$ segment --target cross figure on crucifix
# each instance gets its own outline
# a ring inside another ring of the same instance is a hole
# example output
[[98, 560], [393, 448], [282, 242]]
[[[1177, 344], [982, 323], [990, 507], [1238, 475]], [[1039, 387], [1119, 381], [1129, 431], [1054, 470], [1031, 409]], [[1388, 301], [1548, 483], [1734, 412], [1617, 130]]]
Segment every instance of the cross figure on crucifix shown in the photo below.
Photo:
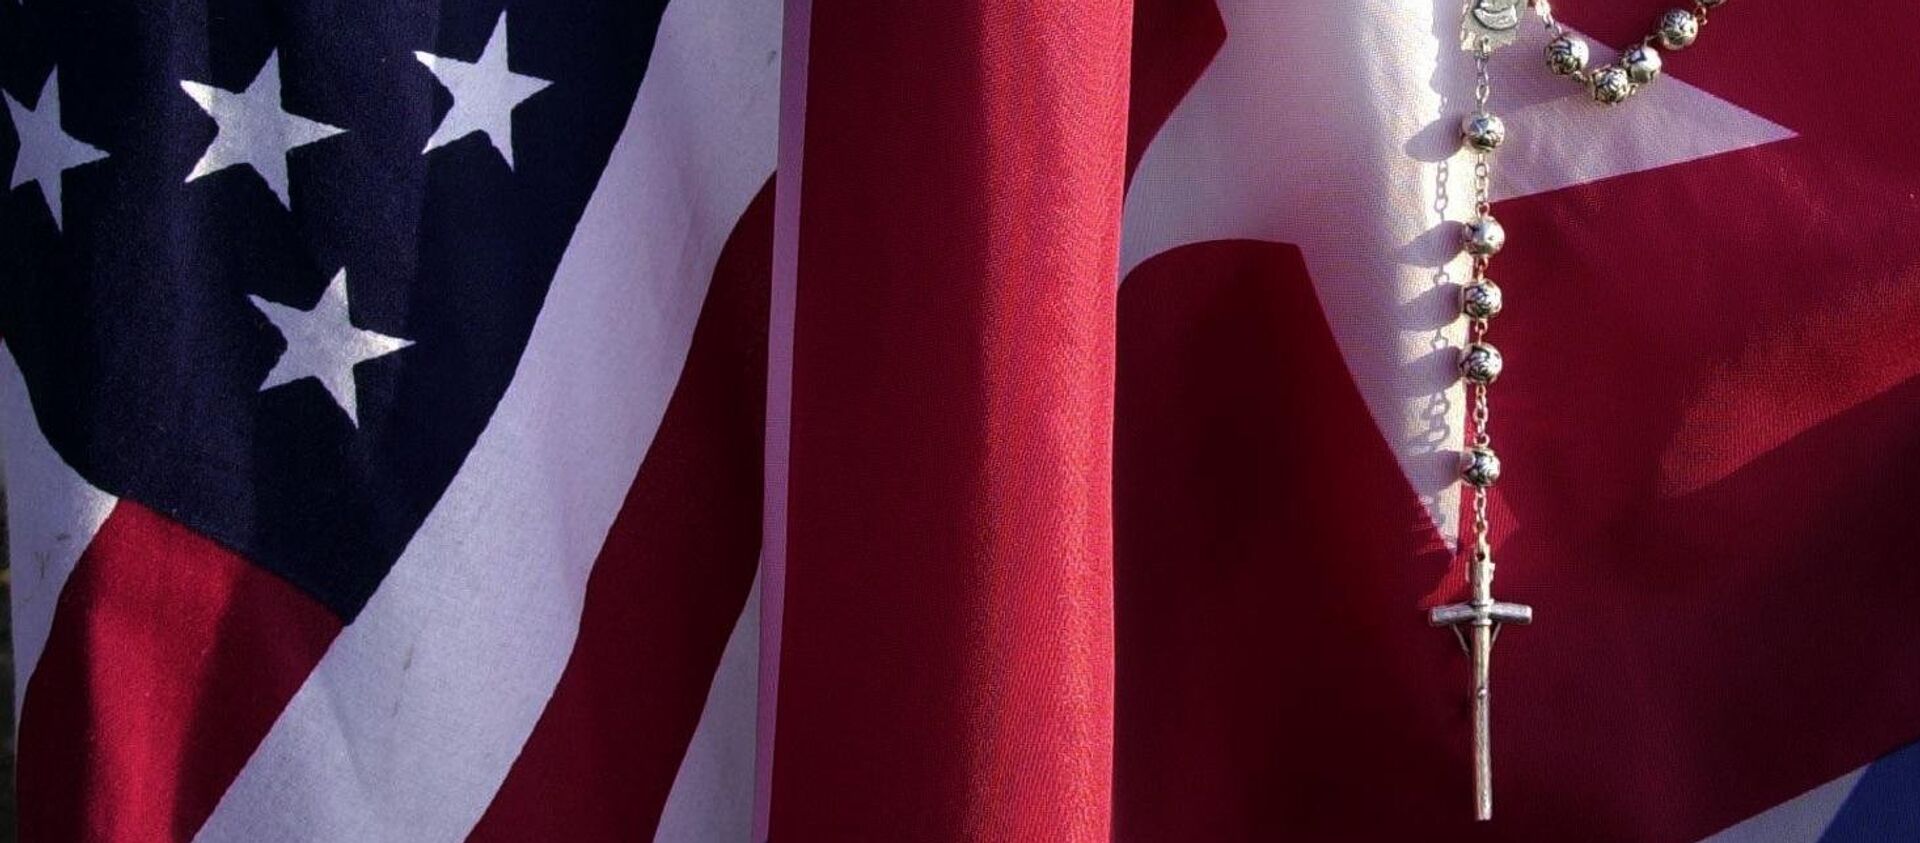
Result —
[[[1431, 608], [1429, 618], [1431, 625], [1451, 627], [1471, 659], [1472, 694], [1471, 701], [1473, 724], [1472, 734], [1475, 810], [1476, 820], [1490, 820], [1492, 811], [1492, 788], [1490, 734], [1490, 674], [1491, 648], [1500, 626], [1507, 623], [1528, 624], [1532, 619], [1532, 608], [1527, 605], [1494, 601], [1491, 595], [1494, 567], [1489, 546], [1482, 539], [1475, 549], [1469, 570], [1470, 596], [1467, 602]], [[1469, 632], [1462, 633], [1462, 627], [1470, 628]]]

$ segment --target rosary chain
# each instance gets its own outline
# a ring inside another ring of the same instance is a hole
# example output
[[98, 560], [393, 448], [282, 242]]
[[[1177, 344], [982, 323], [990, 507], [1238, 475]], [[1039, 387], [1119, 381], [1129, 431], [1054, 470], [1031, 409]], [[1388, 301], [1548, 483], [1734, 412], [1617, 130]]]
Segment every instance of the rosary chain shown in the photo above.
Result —
[[[1491, 452], [1489, 378], [1470, 378], [1468, 399], [1473, 435], [1471, 445], [1477, 451]], [[1495, 144], [1474, 144], [1473, 191], [1476, 217], [1481, 220], [1491, 220], [1492, 187], [1492, 155]], [[1475, 555], [1489, 553], [1490, 533], [1486, 487], [1469, 476], [1468, 487], [1472, 489], [1471, 531]], [[1474, 101], [1478, 115], [1489, 115], [1492, 84], [1490, 69], [1490, 50], [1474, 50], [1475, 72]], [[1470, 351], [1484, 346], [1490, 323], [1488, 316], [1470, 316], [1468, 331], [1468, 347]], [[1487, 273], [1492, 251], [1472, 255], [1472, 283], [1478, 285], [1488, 284]]]
[[1695, 0], [1693, 7], [1692, 12], [1699, 26], [1703, 27], [1708, 23], [1709, 13], [1710, 9], [1724, 2], [1724, 0], [1720, 0], [1720, 2], [1707, 2], [1707, 0]]
[[[1486, 151], [1477, 151], [1473, 168], [1476, 212], [1479, 216], [1487, 216], [1490, 211], [1491, 176], [1490, 153]], [[1489, 66], [1489, 52], [1480, 51], [1475, 54], [1476, 70], [1475, 100], [1478, 113], [1488, 114], [1492, 87]], [[1475, 279], [1479, 281], [1484, 270], [1484, 260], [1476, 260]]]
[[1493, 788], [1490, 713], [1490, 671], [1492, 646], [1503, 624], [1531, 622], [1533, 609], [1525, 605], [1498, 601], [1493, 596], [1494, 565], [1491, 544], [1490, 488], [1498, 481], [1502, 468], [1492, 446], [1490, 386], [1498, 379], [1504, 364], [1499, 350], [1487, 341], [1492, 319], [1502, 310], [1502, 292], [1488, 275], [1491, 258], [1503, 248], [1507, 235], [1492, 213], [1493, 154], [1506, 141], [1506, 124], [1491, 111], [1490, 52], [1511, 39], [1507, 33], [1487, 32], [1489, 19], [1478, 12], [1509, 14], [1526, 0], [1474, 0], [1463, 23], [1463, 46], [1474, 58], [1474, 112], [1461, 120], [1462, 145], [1472, 156], [1473, 217], [1466, 223], [1462, 247], [1470, 262], [1470, 276], [1460, 290], [1460, 311], [1468, 323], [1457, 366], [1465, 385], [1470, 435], [1464, 436], [1460, 472], [1470, 520], [1460, 531], [1463, 542], [1472, 541], [1467, 570], [1468, 597], [1462, 602], [1429, 609], [1429, 624], [1451, 627], [1471, 661], [1474, 816], [1479, 820], [1491, 819]]
[[1711, 10], [1731, 0], [1682, 0], [1691, 6], [1667, 10], [1650, 36], [1624, 50], [1617, 62], [1589, 70], [1589, 46], [1554, 19], [1549, 0], [1471, 0], [1462, 23], [1462, 47], [1472, 54], [1475, 65], [1473, 96], [1476, 110], [1461, 121], [1462, 144], [1473, 156], [1474, 217], [1464, 226], [1463, 248], [1471, 262], [1471, 279], [1460, 290], [1460, 308], [1469, 325], [1457, 365], [1464, 381], [1471, 434], [1463, 443], [1460, 466], [1463, 494], [1470, 495], [1470, 526], [1460, 531], [1473, 542], [1467, 573], [1469, 596], [1464, 602], [1429, 609], [1429, 624], [1451, 627], [1471, 659], [1475, 819], [1491, 819], [1493, 790], [1489, 682], [1493, 641], [1503, 624], [1532, 622], [1532, 607], [1494, 599], [1489, 492], [1501, 476], [1501, 463], [1492, 446], [1490, 388], [1505, 367], [1500, 351], [1487, 341], [1491, 320], [1501, 311], [1503, 294], [1488, 275], [1489, 260], [1504, 247], [1506, 232], [1492, 214], [1493, 154], [1506, 139], [1506, 124], [1489, 109], [1492, 92], [1489, 64], [1491, 50], [1512, 41], [1516, 10], [1523, 5], [1534, 8], [1552, 38], [1544, 51], [1549, 71], [1583, 83], [1598, 103], [1619, 104], [1660, 75], [1662, 52], [1684, 49], [1696, 40]]
[[1569, 33], [1553, 16], [1550, 0], [1535, 0], [1534, 7], [1544, 26], [1551, 36], [1558, 37], [1564, 36]]

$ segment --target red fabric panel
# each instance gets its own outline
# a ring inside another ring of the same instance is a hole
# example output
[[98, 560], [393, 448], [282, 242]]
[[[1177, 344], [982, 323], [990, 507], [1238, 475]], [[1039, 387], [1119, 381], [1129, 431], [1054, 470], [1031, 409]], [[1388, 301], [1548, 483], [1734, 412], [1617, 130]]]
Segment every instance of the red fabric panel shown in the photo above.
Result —
[[781, 843], [812, 840], [1107, 840], [1109, 827], [1112, 706], [1110, 468], [1115, 271], [1126, 132], [1130, 2], [1055, 0], [821, 0], [813, 8], [794, 346], [787, 584], [770, 836]]
[[124, 841], [189, 840], [340, 630], [336, 617], [293, 587], [205, 538], [139, 505], [122, 499], [104, 523], [64, 586], [47, 644], [24, 697], [18, 759], [22, 841]]
[[768, 285], [770, 276], [772, 184], [770, 180], [740, 220], [721, 254], [681, 377], [665, 416], [589, 579], [578, 640], [550, 703], [470, 841], [621, 841], [650, 839], [698, 720], [720, 656], [753, 582], [759, 550]]
[[1122, 288], [1116, 468], [1116, 574], [1119, 670], [1114, 811], [1116, 841], [1418, 839], [1468, 816], [1464, 662], [1451, 635], [1425, 626], [1421, 599], [1447, 571], [1452, 555], [1440, 539], [1346, 372], [1296, 247], [1238, 241], [1189, 246], [1143, 263]]
[[[1884, 74], [1883, 54], [1912, 50], [1904, 9], [1846, 3], [1854, 38], [1806, 38], [1836, 7], [1721, 8], [1698, 46], [1669, 58], [1669, 73], [1801, 133], [1795, 140], [1508, 203], [1499, 210], [1513, 241], [1495, 263], [1511, 307], [1493, 334], [1509, 360], [1496, 396], [1494, 424], [1510, 469], [1502, 484], [1503, 582], [1541, 611], [1529, 645], [1516, 633], [1501, 698], [1516, 744], [1541, 748], [1510, 762], [1515, 819], [1539, 832], [1553, 816], [1582, 815], [1588, 839], [1693, 839], [1734, 823], [1920, 736], [1920, 533], [1912, 513], [1920, 492], [1920, 369], [1913, 328], [1920, 316], [1920, 157], [1913, 154], [1920, 74]], [[1643, 28], [1660, 6], [1595, 4], [1570, 14], [1603, 35]]]

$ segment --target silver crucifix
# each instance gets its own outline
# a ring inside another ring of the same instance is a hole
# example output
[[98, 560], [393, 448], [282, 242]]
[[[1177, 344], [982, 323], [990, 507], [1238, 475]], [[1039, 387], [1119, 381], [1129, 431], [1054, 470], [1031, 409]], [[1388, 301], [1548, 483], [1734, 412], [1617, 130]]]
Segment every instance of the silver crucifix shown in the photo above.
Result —
[[1491, 595], [1494, 567], [1489, 546], [1482, 540], [1475, 550], [1469, 572], [1470, 598], [1467, 602], [1432, 608], [1429, 617], [1431, 625], [1451, 627], [1471, 659], [1472, 694], [1471, 703], [1473, 724], [1472, 739], [1476, 820], [1490, 820], [1492, 811], [1492, 786], [1490, 732], [1490, 671], [1491, 649], [1500, 626], [1507, 623], [1526, 624], [1532, 620], [1532, 608], [1526, 605], [1494, 601]]

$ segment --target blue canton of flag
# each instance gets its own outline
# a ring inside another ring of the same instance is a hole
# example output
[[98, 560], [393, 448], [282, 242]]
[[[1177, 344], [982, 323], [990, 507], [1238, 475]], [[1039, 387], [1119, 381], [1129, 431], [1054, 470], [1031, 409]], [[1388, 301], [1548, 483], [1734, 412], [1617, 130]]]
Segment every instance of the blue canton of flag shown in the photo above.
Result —
[[[12, 128], [0, 147], [18, 146], [0, 228], [7, 283], [0, 291], [0, 329], [24, 373], [42, 427], [59, 453], [97, 488], [147, 504], [289, 580], [348, 621], [359, 611], [462, 463], [511, 378], [556, 266], [633, 101], [664, 3], [560, 1], [511, 15], [498, 3], [215, 3], [200, 4], [87, 2], [0, 9], [6, 40], [4, 77]], [[628, 38], [582, 37], [611, 29]]]

